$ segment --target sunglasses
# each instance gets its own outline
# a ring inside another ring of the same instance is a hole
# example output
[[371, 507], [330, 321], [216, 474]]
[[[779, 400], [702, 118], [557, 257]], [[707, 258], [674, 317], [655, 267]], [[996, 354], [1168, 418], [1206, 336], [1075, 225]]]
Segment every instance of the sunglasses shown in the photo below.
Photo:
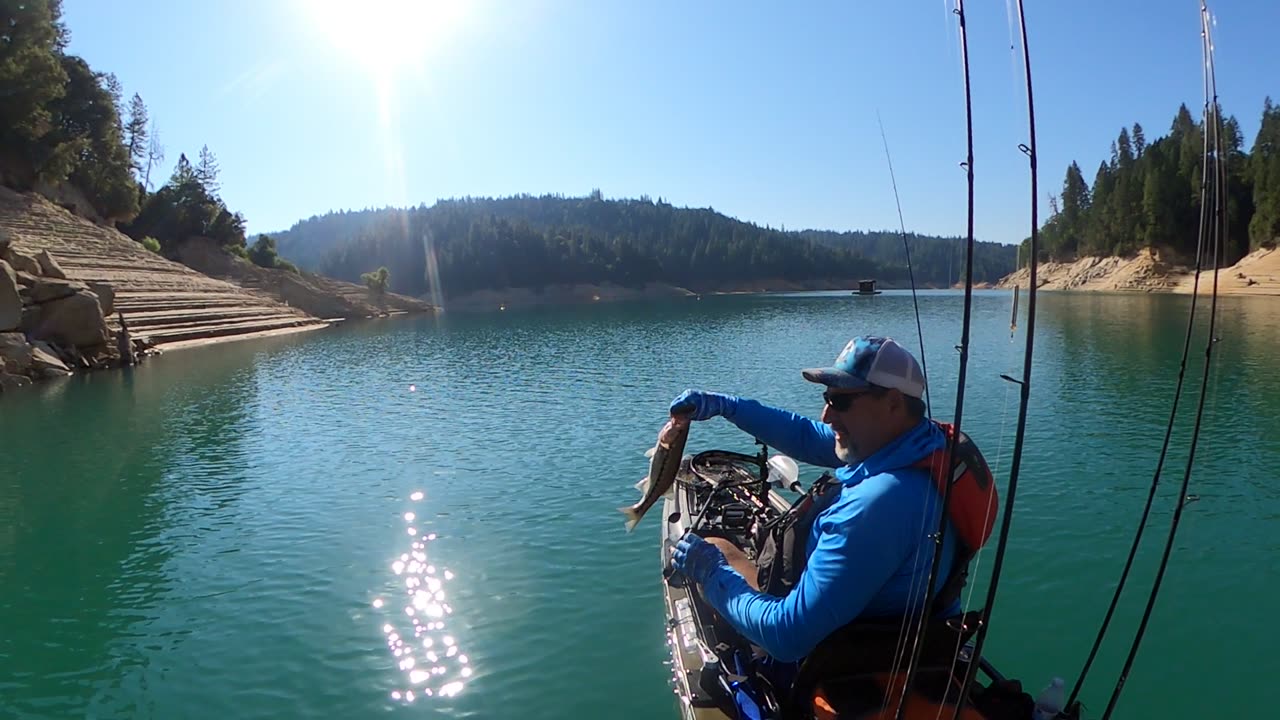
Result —
[[878, 394], [875, 390], [871, 390], [856, 392], [846, 392], [834, 393], [829, 390], [823, 392], [824, 402], [834, 410], [838, 412], [843, 412], [848, 411], [855, 401], [862, 396]]

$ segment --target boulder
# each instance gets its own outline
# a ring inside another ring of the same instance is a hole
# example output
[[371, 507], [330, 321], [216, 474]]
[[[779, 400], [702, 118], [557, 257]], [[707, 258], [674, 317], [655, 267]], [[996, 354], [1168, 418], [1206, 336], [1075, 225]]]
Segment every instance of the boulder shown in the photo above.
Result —
[[52, 352], [39, 346], [49, 347], [45, 343], [37, 343], [31, 350], [30, 374], [42, 378], [49, 378], [66, 376], [72, 374], [66, 365]]
[[36, 327], [29, 331], [34, 338], [82, 348], [102, 345], [108, 341], [108, 331], [97, 297], [86, 289], [72, 295], [40, 305], [40, 310]]
[[18, 284], [23, 287], [32, 287], [40, 281], [40, 277], [23, 271], [17, 271], [16, 274]]
[[39, 349], [52, 356], [61, 359], [65, 366], [68, 357], [61, 348], [48, 342], [40, 340], [32, 340], [30, 343], [34, 349]]
[[22, 333], [7, 332], [0, 334], [0, 372], [6, 372], [14, 374], [26, 374], [31, 366], [33, 354], [33, 349]]
[[28, 295], [33, 303], [42, 304], [70, 296], [82, 291], [88, 292], [89, 288], [86, 284], [76, 281], [52, 279], [42, 279], [28, 290]]
[[89, 290], [98, 297], [99, 301], [104, 317], [110, 317], [114, 312], [114, 289], [110, 284], [103, 282], [89, 282], [88, 285]]
[[23, 375], [15, 375], [3, 372], [0, 372], [0, 392], [7, 392], [31, 384], [31, 380]]
[[85, 349], [81, 357], [86, 367], [101, 369], [119, 366], [120, 357], [119, 352], [111, 342], [94, 347]]
[[41, 275], [42, 271], [39, 263], [35, 258], [10, 248], [3, 257], [16, 271], [28, 273], [32, 275]]
[[69, 278], [51, 254], [46, 250], [42, 250], [37, 257], [41, 272], [45, 276], [64, 280]]
[[6, 261], [0, 260], [0, 332], [13, 330], [19, 327], [22, 321], [22, 300], [19, 294], [16, 274]]
[[40, 306], [32, 304], [22, 307], [22, 314], [21, 323], [18, 330], [29, 335], [38, 327], [40, 318]]

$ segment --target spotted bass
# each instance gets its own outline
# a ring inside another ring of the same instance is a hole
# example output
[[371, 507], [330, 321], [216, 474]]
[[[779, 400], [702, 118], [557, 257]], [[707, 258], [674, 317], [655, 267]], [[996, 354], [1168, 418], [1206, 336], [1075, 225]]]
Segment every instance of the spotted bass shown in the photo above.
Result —
[[661, 430], [654, 448], [649, 451], [650, 459], [649, 474], [635, 486], [643, 492], [642, 497], [636, 504], [618, 509], [627, 517], [625, 524], [627, 532], [631, 532], [652, 505], [672, 488], [683, 457], [684, 450], [689, 432], [690, 420], [686, 418], [671, 418]]

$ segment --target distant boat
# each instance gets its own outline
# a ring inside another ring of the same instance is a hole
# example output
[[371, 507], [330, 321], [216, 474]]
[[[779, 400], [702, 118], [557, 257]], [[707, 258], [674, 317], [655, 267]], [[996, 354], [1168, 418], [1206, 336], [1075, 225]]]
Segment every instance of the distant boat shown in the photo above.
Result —
[[859, 280], [859, 289], [851, 294], [858, 295], [873, 295], [880, 294], [882, 291], [876, 289], [876, 280], [872, 279]]

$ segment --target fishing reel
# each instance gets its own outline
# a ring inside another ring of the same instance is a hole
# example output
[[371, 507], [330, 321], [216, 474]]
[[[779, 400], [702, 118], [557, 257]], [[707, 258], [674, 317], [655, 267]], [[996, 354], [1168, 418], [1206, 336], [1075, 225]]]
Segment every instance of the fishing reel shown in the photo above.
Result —
[[803, 491], [798, 480], [799, 468], [795, 460], [783, 454], [769, 455], [765, 442], [755, 440], [760, 447], [759, 452], [753, 455], [721, 450], [704, 451], [693, 456], [689, 464], [689, 470], [694, 476], [711, 485], [722, 487], [745, 487], [763, 500], [771, 487], [784, 488], [796, 492]]
[[[796, 461], [783, 454], [769, 455], [766, 444], [756, 439], [759, 451], [752, 455], [731, 451], [715, 449], [703, 451], [685, 459], [678, 475], [678, 482], [691, 489], [697, 512], [685, 531], [707, 537], [723, 537], [735, 543], [752, 557], [756, 551], [756, 538], [761, 528], [770, 522], [777, 513], [769, 501], [769, 492], [774, 486], [802, 493], [798, 478], [799, 470]], [[684, 587], [684, 578], [669, 565], [664, 570], [664, 578], [672, 587]], [[678, 511], [666, 519], [670, 523], [680, 522]]]

